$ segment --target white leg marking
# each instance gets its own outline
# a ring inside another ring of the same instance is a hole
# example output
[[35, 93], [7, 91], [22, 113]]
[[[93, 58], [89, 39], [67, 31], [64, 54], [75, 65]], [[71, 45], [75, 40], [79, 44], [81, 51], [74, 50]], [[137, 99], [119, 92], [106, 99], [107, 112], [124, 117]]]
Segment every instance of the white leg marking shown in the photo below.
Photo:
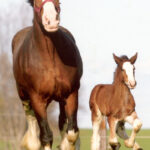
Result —
[[97, 119], [96, 117], [93, 123], [93, 134], [91, 140], [91, 150], [99, 150], [100, 148], [100, 126], [102, 119], [102, 115], [97, 105], [96, 104], [97, 109], [96, 107], [97, 111], [96, 109], [97, 114], [96, 115]]
[[142, 123], [140, 119], [135, 119], [133, 125], [133, 130], [134, 128], [135, 132], [138, 132], [141, 127], [142, 127]]
[[77, 138], [78, 140], [79, 134], [77, 131], [76, 134], [74, 130], [70, 130], [69, 132], [68, 130], [68, 134], [66, 133], [63, 139], [60, 148], [61, 146], [61, 150], [75, 150], [75, 145]]
[[138, 150], [140, 147], [138, 143], [136, 141], [133, 147], [133, 150]]
[[99, 130], [100, 126], [100, 122], [94, 122], [93, 125], [93, 133], [91, 141], [92, 146], [91, 149], [94, 150], [99, 150], [100, 148], [100, 131]]
[[44, 145], [44, 150], [51, 150], [50, 145], [46, 145], [45, 147]]
[[116, 134], [116, 130], [118, 122], [118, 121], [117, 119], [114, 123], [114, 129], [113, 127], [114, 132], [111, 134], [110, 132], [109, 143], [113, 144], [117, 144], [118, 142], [118, 140]]
[[36, 118], [34, 116], [28, 115], [27, 117], [28, 127], [27, 131], [24, 136], [22, 142], [21, 146], [22, 144], [22, 146], [27, 148], [29, 150], [39, 150], [40, 146], [41, 146], [39, 138], [39, 132], [40, 134], [38, 124]]
[[125, 140], [125, 144], [126, 146], [131, 148], [134, 147], [134, 144], [136, 148], [135, 141], [136, 133], [138, 132], [142, 125], [142, 123], [138, 118], [134, 119], [136, 117], [136, 113], [134, 111], [132, 115], [125, 118], [125, 122], [126, 121], [132, 125], [133, 125], [133, 129], [130, 137], [128, 138], [130, 139]]

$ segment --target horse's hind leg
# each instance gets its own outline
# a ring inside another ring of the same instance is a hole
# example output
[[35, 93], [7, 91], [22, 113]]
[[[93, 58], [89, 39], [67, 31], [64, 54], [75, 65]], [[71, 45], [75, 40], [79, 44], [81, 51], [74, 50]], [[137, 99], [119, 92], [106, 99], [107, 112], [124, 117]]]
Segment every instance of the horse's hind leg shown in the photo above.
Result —
[[22, 147], [24, 147], [28, 150], [39, 150], [40, 146], [39, 133], [39, 129], [37, 121], [33, 110], [30, 104], [30, 101], [23, 101], [23, 103], [22, 101], [26, 117], [27, 118], [28, 128], [22, 140], [22, 144], [21, 142]]
[[108, 122], [110, 130], [110, 132], [109, 143], [112, 149], [113, 150], [119, 150], [120, 146], [121, 146], [119, 142], [118, 141], [116, 133], [116, 129], [118, 121], [116, 118], [110, 116], [109, 118], [108, 116]]
[[[62, 134], [63, 136], [63, 138], [60, 146], [61, 150], [78, 150], [80, 149], [79, 132], [77, 125], [77, 117], [78, 101], [78, 92], [76, 91], [70, 95], [65, 101], [65, 105], [64, 106], [65, 112], [67, 119], [67, 125], [66, 130], [64, 134]], [[65, 118], [62, 117], [63, 121], [63, 125], [61, 126], [60, 127], [62, 131], [63, 131], [63, 130], [65, 126]]]
[[135, 145], [135, 139], [136, 135], [139, 131], [142, 125], [142, 122], [141, 121], [137, 116], [136, 112], [133, 112], [131, 115], [126, 117], [125, 120], [127, 122], [133, 126], [132, 132], [130, 137], [128, 138], [130, 139], [125, 140], [125, 145], [130, 148], [133, 148], [135, 150], [140, 150], [141, 149], [137, 143]]
[[47, 101], [42, 99], [41, 96], [40, 96], [36, 94], [32, 95], [32, 106], [34, 110], [38, 123], [40, 130], [40, 140], [42, 145], [44, 149], [45, 150], [50, 150], [52, 149], [53, 137], [52, 132], [49, 127], [47, 119], [47, 114], [46, 110], [47, 106]]
[[101, 113], [97, 105], [95, 104], [96, 105], [92, 105], [91, 108], [92, 118], [92, 122], [93, 132], [91, 140], [91, 150], [100, 150], [100, 126], [103, 118]]
[[[129, 138], [125, 130], [124, 122], [118, 122], [117, 126], [116, 131], [119, 137], [125, 140], [129, 139]], [[136, 142], [135, 141], [133, 148], [133, 150], [140, 150], [140, 147], [138, 143]]]

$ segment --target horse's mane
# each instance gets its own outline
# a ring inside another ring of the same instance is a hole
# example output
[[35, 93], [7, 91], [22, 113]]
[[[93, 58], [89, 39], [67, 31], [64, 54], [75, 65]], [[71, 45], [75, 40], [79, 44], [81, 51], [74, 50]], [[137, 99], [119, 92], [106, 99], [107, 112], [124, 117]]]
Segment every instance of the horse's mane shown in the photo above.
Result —
[[[121, 69], [118, 64], [117, 66], [114, 73], [114, 81], [113, 82], [122, 80], [122, 77], [120, 73]], [[129, 61], [129, 59], [126, 55], [122, 55], [121, 57], [120, 55], [120, 59], [123, 61], [121, 62]]]
[[129, 58], [125, 55], [123, 55], [120, 57], [124, 63], [124, 61], [129, 61]]
[[34, 4], [34, 0], [28, 0], [28, 1], [31, 5], [32, 7]]

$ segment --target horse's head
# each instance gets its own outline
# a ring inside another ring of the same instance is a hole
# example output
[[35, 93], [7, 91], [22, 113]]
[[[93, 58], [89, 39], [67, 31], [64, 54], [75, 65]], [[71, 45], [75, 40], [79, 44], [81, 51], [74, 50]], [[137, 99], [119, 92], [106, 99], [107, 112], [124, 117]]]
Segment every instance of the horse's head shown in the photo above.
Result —
[[35, 16], [39, 20], [43, 27], [47, 32], [54, 32], [58, 30], [60, 19], [59, 15], [60, 13], [59, 0], [29, 0], [29, 1], [34, 8], [34, 12]]
[[132, 57], [130, 59], [126, 56], [119, 57], [114, 54], [113, 54], [115, 62], [117, 63], [119, 68], [120, 68], [123, 78], [124, 83], [130, 88], [132, 89], [135, 88], [136, 84], [135, 77], [135, 69], [134, 64], [137, 58], [137, 53]]

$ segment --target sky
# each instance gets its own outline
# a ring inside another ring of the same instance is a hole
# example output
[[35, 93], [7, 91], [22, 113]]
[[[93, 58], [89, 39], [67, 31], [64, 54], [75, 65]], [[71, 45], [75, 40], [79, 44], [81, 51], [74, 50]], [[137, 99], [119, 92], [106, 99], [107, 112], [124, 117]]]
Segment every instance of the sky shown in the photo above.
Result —
[[[84, 128], [91, 128], [91, 114], [89, 108], [89, 97], [92, 89], [96, 84], [103, 83], [112, 83], [113, 79], [113, 73], [115, 69], [116, 65], [111, 54], [114, 53], [119, 56], [122, 55], [126, 55], [129, 57], [133, 56], [138, 51], [138, 56], [137, 60], [135, 64], [136, 70], [136, 76], [137, 86], [132, 92], [134, 96], [136, 104], [136, 110], [138, 115], [141, 119], [143, 123], [143, 128], [150, 128], [150, 84], [150, 7], [150, 1], [148, 0], [91, 0], [61, 0], [61, 25], [65, 27], [71, 31], [75, 38], [83, 60], [84, 72], [81, 81], [81, 85], [79, 99], [79, 103], [84, 109], [78, 112], [78, 121], [79, 127]], [[1, 0], [1, 7], [9, 10], [8, 3], [16, 3], [19, 8], [20, 3], [24, 3], [26, 6], [25, 0]], [[31, 18], [32, 12], [32, 8], [30, 11], [26, 12]]]

